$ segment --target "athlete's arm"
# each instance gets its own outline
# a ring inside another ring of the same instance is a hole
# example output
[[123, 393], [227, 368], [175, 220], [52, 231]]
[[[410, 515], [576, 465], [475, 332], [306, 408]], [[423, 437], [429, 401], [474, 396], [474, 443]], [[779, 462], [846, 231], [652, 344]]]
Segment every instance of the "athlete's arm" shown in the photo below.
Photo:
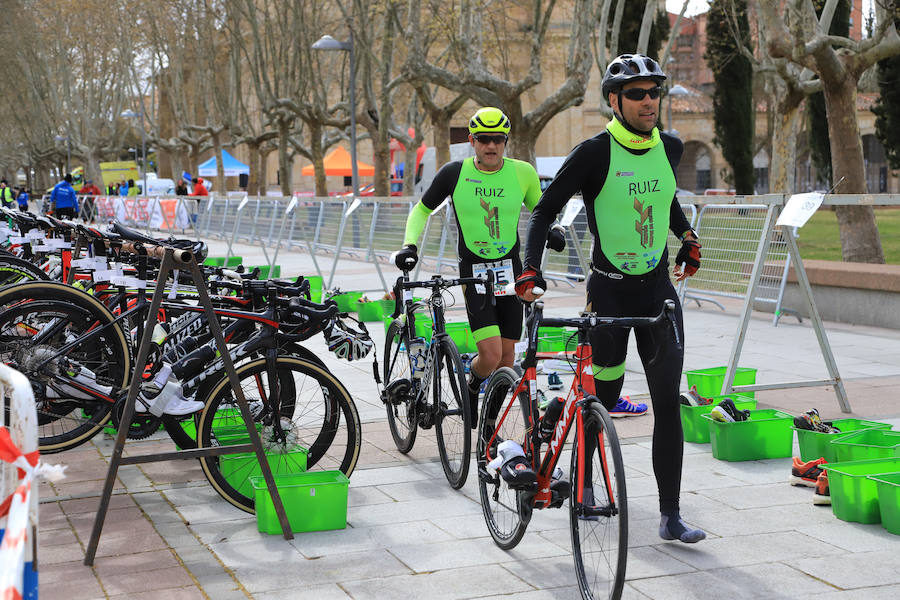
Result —
[[453, 193], [462, 165], [461, 161], [455, 161], [445, 165], [439, 170], [431, 184], [425, 192], [419, 202], [414, 206], [407, 219], [403, 245], [416, 244], [423, 231], [428, 218], [433, 211], [449, 196]]
[[[690, 223], [687, 219], [681, 207], [676, 194], [673, 198], [670, 208], [670, 220], [669, 218], [670, 229], [679, 240], [691, 229]], [[683, 144], [680, 139], [661, 132], [661, 138], [663, 142], [667, 157], [672, 167], [672, 171], [677, 175], [677, 171], [683, 152]]]
[[540, 266], [548, 230], [569, 199], [583, 189], [588, 175], [597, 166], [591, 167], [589, 160], [591, 153], [589, 148], [591, 140], [587, 140], [575, 148], [568, 156], [554, 178], [541, 197], [531, 216], [525, 247], [524, 265]]

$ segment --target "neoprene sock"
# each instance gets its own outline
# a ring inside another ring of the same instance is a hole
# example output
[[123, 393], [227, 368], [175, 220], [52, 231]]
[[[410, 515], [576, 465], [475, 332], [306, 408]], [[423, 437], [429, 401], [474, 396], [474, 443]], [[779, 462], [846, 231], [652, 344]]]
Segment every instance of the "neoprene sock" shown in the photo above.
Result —
[[685, 543], [696, 543], [706, 538], [705, 532], [700, 529], [690, 529], [686, 523], [681, 518], [678, 512], [677, 511], [667, 514], [665, 513], [661, 514], [661, 518], [659, 532], [660, 537], [666, 540], [673, 540], [677, 539]]
[[467, 383], [468, 388], [471, 414], [470, 425], [472, 429], [477, 428], [478, 416], [478, 400], [480, 388], [481, 385], [485, 379], [480, 377], [475, 373], [474, 369], [470, 369], [470, 371]]

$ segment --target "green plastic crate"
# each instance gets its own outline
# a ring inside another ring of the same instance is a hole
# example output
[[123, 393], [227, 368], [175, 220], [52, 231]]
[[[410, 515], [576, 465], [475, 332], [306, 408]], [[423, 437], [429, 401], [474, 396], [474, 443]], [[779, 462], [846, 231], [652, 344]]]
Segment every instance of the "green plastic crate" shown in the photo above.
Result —
[[280, 265], [273, 265], [270, 269], [270, 265], [256, 265], [249, 268], [251, 272], [255, 267], [260, 269], [259, 279], [263, 280], [273, 278], [279, 278], [281, 274], [281, 269]]
[[417, 313], [415, 319], [415, 333], [417, 337], [423, 337], [426, 341], [430, 341], [432, 339], [433, 331], [433, 322], [431, 318], [423, 313]]
[[877, 523], [881, 520], [877, 484], [869, 477], [900, 472], [900, 458], [882, 459], [825, 464], [821, 467], [827, 471], [833, 513], [837, 518], [847, 521], [865, 523]]
[[347, 313], [356, 311], [359, 303], [358, 301], [362, 296], [362, 292], [345, 292], [332, 297], [332, 299], [336, 301], [340, 311]]
[[450, 323], [445, 323], [445, 329], [447, 333], [455, 343], [460, 354], [477, 351], [477, 347], [475, 343], [473, 335], [467, 322], [452, 322]]
[[310, 285], [310, 300], [321, 304], [323, 296], [323, 276], [314, 275], [312, 276], [304, 276], [304, 279], [308, 280]]
[[207, 266], [220, 267], [225, 267], [225, 257], [207, 257], [202, 263]]
[[382, 307], [381, 303], [377, 301], [370, 301], [368, 302], [357, 302], [356, 308], [359, 320], [365, 322], [374, 322], [382, 320], [383, 316]]
[[560, 352], [565, 350], [564, 328], [560, 327], [540, 327], [538, 331], [538, 343], [537, 352]]
[[708, 413], [701, 417], [709, 421], [710, 438], [713, 456], [719, 460], [732, 461], [742, 461], [788, 457], [792, 455], [793, 436], [791, 428], [792, 415], [773, 409], [762, 409], [760, 410], [751, 410], [749, 420], [731, 423], [725, 423], [713, 420]]
[[[347, 520], [347, 504], [349, 480], [341, 471], [316, 471], [274, 476], [276, 486], [287, 516], [291, 528], [293, 533], [341, 529], [345, 528]], [[251, 480], [255, 495], [255, 502], [258, 530], [270, 534], [283, 534], [268, 488], [263, 477], [255, 477]]]
[[236, 267], [242, 264], [243, 260], [243, 256], [231, 256], [226, 258], [225, 262], [225, 266], [230, 268], [232, 267]]
[[[229, 484], [241, 493], [248, 496], [253, 496], [253, 488], [250, 478], [256, 476], [261, 476], [261, 471], [255, 452], [224, 455], [219, 457], [219, 469], [223, 476]], [[266, 457], [273, 474], [293, 474], [306, 471], [308, 449], [298, 446], [286, 453], [272, 453], [266, 452]], [[219, 438], [221, 445], [231, 445], [250, 442], [249, 438], [245, 432], [231, 436], [223, 436]]]
[[738, 410], [755, 410], [757, 404], [755, 400], [742, 397], [738, 395], [712, 397], [713, 404], [698, 406], [680, 405], [682, 426], [684, 434], [684, 441], [696, 443], [710, 443], [710, 427], [708, 423], [702, 416], [709, 413], [723, 398], [732, 398]]
[[381, 306], [383, 316], [386, 317], [392, 315], [395, 309], [395, 300], [380, 300], [376, 302], [378, 302]]
[[797, 428], [793, 428], [797, 435], [801, 458], [804, 462], [824, 457], [828, 463], [838, 462], [834, 447], [831, 443], [839, 437], [849, 433], [866, 429], [891, 429], [891, 424], [852, 418], [840, 419], [826, 422], [840, 429], [840, 433], [826, 433]]
[[896, 473], [872, 476], [868, 478], [876, 483], [876, 487], [882, 526], [890, 532], [896, 535], [900, 535], [900, 472]]
[[[720, 396], [728, 366], [722, 366], [696, 370], [685, 371], [688, 387], [695, 386], [698, 394], [703, 397]], [[755, 384], [757, 370], [753, 368], [737, 367], [732, 386]], [[743, 393], [751, 398], [755, 397], [753, 392]]]
[[900, 457], [900, 431], [892, 431], [881, 429], [867, 429], [839, 436], [830, 443], [835, 455], [835, 462], [842, 462]]

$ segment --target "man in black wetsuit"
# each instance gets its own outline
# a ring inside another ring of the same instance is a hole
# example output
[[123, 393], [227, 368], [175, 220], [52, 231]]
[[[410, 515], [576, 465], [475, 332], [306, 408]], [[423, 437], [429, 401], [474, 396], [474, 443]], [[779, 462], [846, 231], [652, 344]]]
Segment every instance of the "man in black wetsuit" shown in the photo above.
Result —
[[[660, 84], [667, 78], [654, 59], [638, 54], [625, 54], [611, 61], [602, 80], [602, 92], [615, 113], [604, 132], [579, 144], [569, 155], [532, 214], [526, 243], [523, 271], [516, 284], [517, 293], [525, 302], [535, 300], [534, 288], [547, 289], [539, 269], [546, 232], [556, 215], [573, 195], [581, 191], [593, 240], [591, 273], [587, 281], [587, 311], [606, 316], [653, 316], [661, 312], [665, 299], [675, 300], [677, 328], [683, 332], [681, 306], [668, 274], [667, 229], [683, 240], [673, 272], [679, 282], [699, 269], [700, 245], [675, 196], [675, 173], [684, 148], [681, 140], [658, 131]], [[705, 539], [703, 530], [690, 528], [680, 517], [679, 504], [683, 449], [678, 392], [684, 352], [678, 349], [671, 332], [635, 327], [636, 345], [646, 373], [654, 412], [653, 465], [658, 485], [661, 516], [660, 537], [692, 543]], [[591, 337], [596, 395], [609, 410], [615, 405], [623, 385], [629, 328], [596, 331]]]

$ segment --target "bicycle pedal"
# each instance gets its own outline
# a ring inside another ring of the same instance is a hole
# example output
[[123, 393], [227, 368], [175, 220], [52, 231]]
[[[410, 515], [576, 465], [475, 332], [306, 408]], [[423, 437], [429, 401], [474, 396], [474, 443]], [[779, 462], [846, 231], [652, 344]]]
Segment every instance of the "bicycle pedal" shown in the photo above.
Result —
[[568, 480], [556, 480], [551, 482], [550, 486], [551, 494], [551, 500], [547, 508], [559, 508], [571, 494], [571, 486]]

